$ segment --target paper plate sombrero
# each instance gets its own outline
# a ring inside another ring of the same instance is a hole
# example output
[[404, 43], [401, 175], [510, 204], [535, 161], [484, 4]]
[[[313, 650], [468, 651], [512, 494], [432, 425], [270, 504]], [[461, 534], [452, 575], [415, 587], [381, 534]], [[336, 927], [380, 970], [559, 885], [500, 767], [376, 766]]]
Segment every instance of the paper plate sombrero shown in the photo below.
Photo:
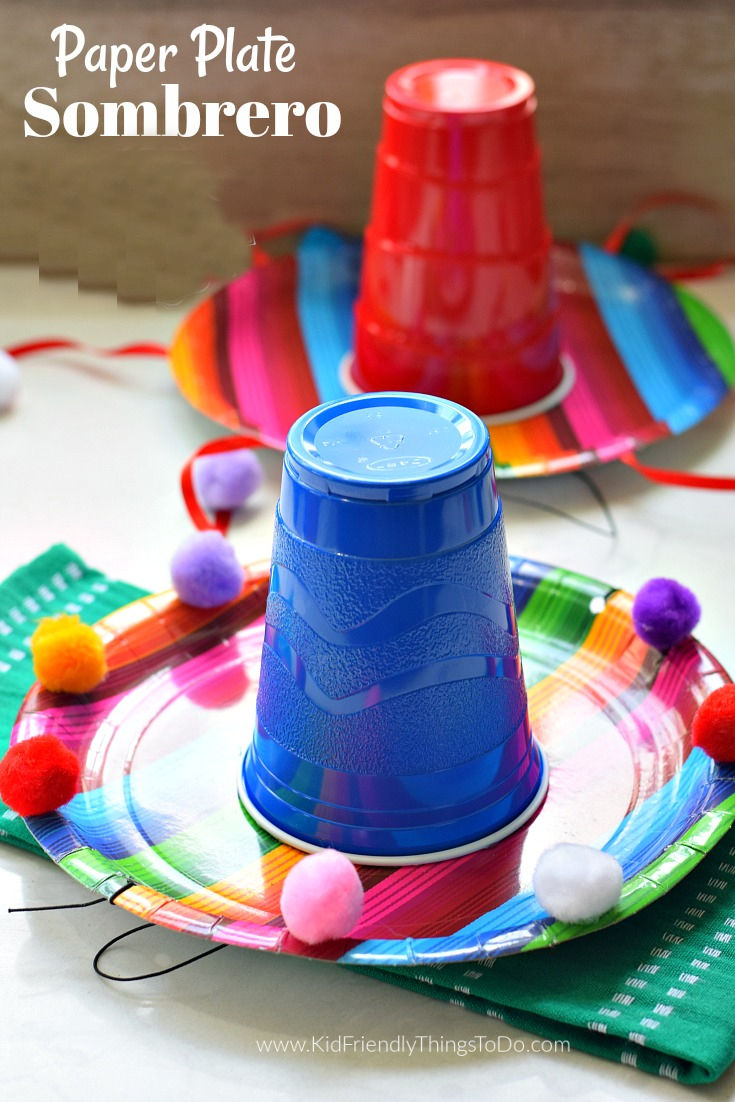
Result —
[[180, 328], [171, 349], [174, 374], [183, 393], [196, 408], [231, 429], [246, 431], [280, 448], [293, 421], [313, 405], [363, 390], [399, 389], [438, 394], [470, 407], [490, 424], [498, 475], [541, 475], [629, 455], [634, 449], [695, 426], [721, 402], [735, 381], [735, 351], [725, 327], [697, 297], [628, 258], [588, 245], [553, 244], [544, 217], [539, 154], [533, 128], [534, 84], [524, 72], [496, 63], [455, 59], [420, 63], [395, 72], [387, 81], [370, 224], [362, 241], [325, 227], [308, 227], [288, 254], [270, 258], [258, 248], [254, 266], [196, 308]]
[[[730, 680], [720, 664], [690, 635], [664, 653], [644, 643], [633, 628], [630, 596], [603, 583], [549, 565], [508, 558], [487, 432], [480, 418], [451, 402], [407, 393], [381, 393], [321, 406], [300, 418], [289, 434], [271, 567], [253, 565], [240, 598], [216, 610], [193, 609], [168, 592], [133, 603], [100, 623], [110, 673], [93, 693], [77, 698], [33, 688], [16, 723], [14, 742], [53, 733], [78, 755], [83, 789], [58, 811], [28, 819], [30, 830], [58, 864], [78, 880], [144, 919], [220, 942], [355, 963], [406, 964], [481, 958], [546, 946], [627, 917], [659, 896], [694, 866], [731, 824], [735, 810], [735, 773], [690, 745], [690, 721], [703, 698]], [[310, 847], [327, 845], [367, 856], [359, 871], [366, 892], [362, 917], [348, 939], [308, 947], [286, 931], [279, 904], [284, 877]], [[624, 868], [623, 898], [596, 923], [574, 926], [552, 921], [529, 888], [539, 854], [558, 841], [589, 843], [614, 855]]]

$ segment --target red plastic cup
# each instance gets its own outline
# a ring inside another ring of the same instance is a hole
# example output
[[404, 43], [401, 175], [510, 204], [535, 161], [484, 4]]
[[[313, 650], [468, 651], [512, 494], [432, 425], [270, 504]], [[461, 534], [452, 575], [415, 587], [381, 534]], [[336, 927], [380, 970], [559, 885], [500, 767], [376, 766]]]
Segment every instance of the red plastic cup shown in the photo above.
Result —
[[407, 66], [388, 77], [383, 104], [383, 130], [377, 153], [371, 219], [365, 237], [360, 296], [356, 306], [355, 382], [365, 390], [399, 389], [432, 393], [459, 402], [486, 416], [523, 407], [547, 397], [562, 381], [557, 322], [550, 277], [551, 236], [545, 220], [540, 169], [540, 154], [534, 133], [535, 91], [532, 79], [522, 71], [500, 63], [467, 59], [440, 59]]

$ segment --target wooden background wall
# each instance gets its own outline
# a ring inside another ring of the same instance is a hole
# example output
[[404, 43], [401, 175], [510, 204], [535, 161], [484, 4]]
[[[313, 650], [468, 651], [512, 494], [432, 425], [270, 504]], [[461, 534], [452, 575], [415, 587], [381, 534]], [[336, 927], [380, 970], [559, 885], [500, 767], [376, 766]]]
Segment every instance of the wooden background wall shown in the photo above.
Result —
[[[383, 79], [394, 67], [429, 56], [487, 56], [526, 68], [536, 79], [548, 212], [556, 235], [599, 239], [633, 199], [661, 188], [687, 188], [720, 199], [735, 216], [735, 4], [730, 0], [560, 0], [365, 0], [249, 0], [245, 2], [170, 0], [107, 2], [0, 0], [0, 261], [38, 259], [42, 274], [77, 273], [81, 286], [116, 287], [121, 297], [177, 302], [195, 292], [208, 277], [227, 278], [248, 262], [244, 228], [295, 215], [311, 215], [359, 229], [367, 216]], [[218, 139], [24, 139], [23, 98], [28, 87], [58, 84], [60, 100], [155, 99], [162, 76], [129, 74], [111, 98], [104, 78], [75, 69], [63, 82], [57, 79], [49, 31], [62, 21], [80, 24], [91, 41], [179, 42], [181, 51], [168, 79], [180, 81], [182, 99], [334, 100], [342, 109], [342, 130], [336, 138], [246, 139], [236, 134]], [[296, 69], [290, 74], [225, 74], [219, 69], [202, 82], [196, 78], [188, 32], [202, 21], [235, 26], [240, 43], [251, 41], [269, 24], [296, 44]], [[718, 245], [702, 218], [681, 222], [675, 248], [707, 253]]]

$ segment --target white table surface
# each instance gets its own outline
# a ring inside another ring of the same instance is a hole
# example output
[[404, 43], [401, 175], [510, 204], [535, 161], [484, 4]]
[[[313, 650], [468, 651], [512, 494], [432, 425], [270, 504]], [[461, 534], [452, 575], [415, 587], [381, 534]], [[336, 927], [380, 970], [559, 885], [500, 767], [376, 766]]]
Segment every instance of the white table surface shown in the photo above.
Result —
[[[687, 1088], [575, 1052], [555, 1055], [531, 1051], [532, 1036], [462, 1010], [326, 965], [230, 948], [167, 977], [117, 985], [94, 976], [91, 957], [108, 938], [137, 924], [131, 916], [104, 903], [86, 910], [6, 915], [5, 908], [85, 900], [88, 893], [58, 869], [41, 859], [3, 845], [0, 849], [0, 1019], [3, 1095], [26, 1102], [217, 1097], [217, 1101], [301, 1098], [491, 1099], [495, 1102], [583, 1098], [595, 1101], [641, 1098], [735, 1098], [735, 1069], [710, 1088]], [[192, 451], [219, 432], [180, 398], [163, 360], [101, 360], [56, 353], [23, 362], [21, 395], [15, 411], [0, 419], [0, 577], [61, 539], [107, 573], [153, 589], [167, 587], [169, 554], [191, 527], [178, 492], [179, 469]], [[611, 507], [620, 534], [615, 541], [513, 500], [505, 503], [511, 552], [557, 563], [633, 590], [652, 575], [672, 575], [694, 587], [705, 609], [698, 634], [730, 670], [735, 670], [735, 500], [732, 495], [655, 487], [617, 463], [592, 472]], [[167, 309], [119, 304], [108, 294], [79, 293], [74, 282], [40, 281], [34, 268], [0, 268], [0, 345], [47, 336], [72, 337], [100, 347], [144, 339], [168, 343], [188, 304]], [[527, 1051], [498, 1055], [263, 1054], [258, 1042], [342, 1035], [379, 1039], [427, 1037], [462, 1040], [479, 1035], [525, 1041]], [[650, 463], [723, 473], [735, 473], [735, 404], [731, 396], [706, 423], [678, 440], [663, 442], [644, 453]], [[106, 956], [106, 967], [127, 975], [162, 968], [207, 946], [194, 939], [156, 929], [140, 933]], [[268, 556], [281, 458], [266, 454], [266, 485], [230, 534], [244, 560]], [[605, 524], [586, 487], [571, 476], [508, 485], [511, 495], [546, 502], [589, 522]], [[695, 290], [735, 326], [735, 281], [699, 282]]]

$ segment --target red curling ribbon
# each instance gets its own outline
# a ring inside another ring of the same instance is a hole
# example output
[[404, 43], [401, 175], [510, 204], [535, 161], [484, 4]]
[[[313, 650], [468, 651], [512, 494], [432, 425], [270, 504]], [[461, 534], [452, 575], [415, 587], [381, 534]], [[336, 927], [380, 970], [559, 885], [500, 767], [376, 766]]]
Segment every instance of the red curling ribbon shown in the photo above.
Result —
[[73, 350], [99, 356], [120, 357], [151, 356], [167, 356], [169, 351], [166, 346], [151, 342], [142, 342], [106, 349], [96, 348], [83, 343], [65, 339], [55, 338], [47, 338], [34, 341], [21, 343], [6, 347], [5, 351], [14, 358], [19, 358], [43, 352], [58, 350]]
[[248, 449], [275, 445], [258, 435], [234, 435], [211, 441], [204, 445], [191, 455], [182, 470], [180, 480], [183, 499], [190, 517], [196, 528], [200, 530], [217, 530], [226, 536], [231, 519], [231, 510], [216, 511], [213, 521], [205, 512], [197, 499], [193, 479], [193, 465], [199, 457], [228, 451]]
[[662, 484], [688, 488], [721, 491], [735, 491], [735, 477], [707, 475], [652, 467], [641, 463], [633, 452], [626, 452], [619, 457], [621, 461], [634, 470], [651, 481]]
[[[645, 197], [635, 204], [618, 222], [603, 243], [604, 250], [610, 253], [619, 253], [629, 232], [638, 225], [639, 220], [650, 212], [673, 206], [691, 207], [711, 215], [722, 224], [732, 248], [734, 235], [731, 223], [721, 204], [700, 194], [678, 191], [655, 193]], [[721, 274], [735, 258], [731, 251], [712, 261], [682, 263], [664, 262], [654, 265], [656, 272], [670, 280], [679, 280], [711, 277]]]

